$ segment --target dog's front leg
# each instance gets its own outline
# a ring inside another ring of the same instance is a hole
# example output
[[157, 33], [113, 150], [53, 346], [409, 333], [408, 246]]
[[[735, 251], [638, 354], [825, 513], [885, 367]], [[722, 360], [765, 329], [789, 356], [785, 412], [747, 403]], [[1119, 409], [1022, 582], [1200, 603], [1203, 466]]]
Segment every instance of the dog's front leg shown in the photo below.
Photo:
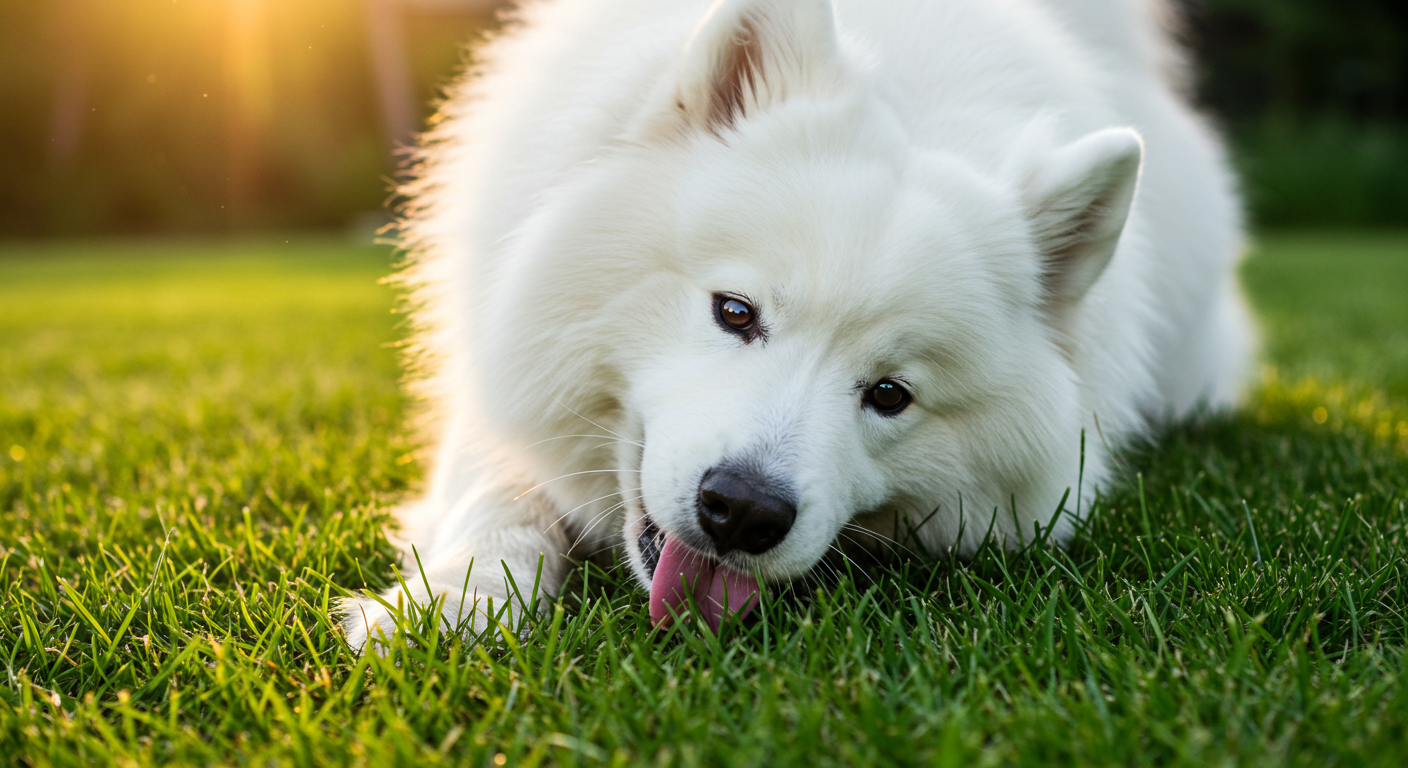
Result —
[[407, 541], [403, 584], [381, 593], [380, 600], [370, 597], [348, 599], [341, 603], [343, 626], [349, 646], [359, 651], [394, 635], [397, 613], [412, 623], [436, 602], [442, 627], [449, 631], [481, 632], [496, 619], [508, 626], [537, 598], [538, 610], [557, 595], [568, 571], [568, 542], [562, 527], [553, 525], [554, 517], [547, 505], [520, 498], [510, 489], [496, 488], [480, 493], [462, 494], [457, 504], [441, 508], [434, 496], [402, 512]]

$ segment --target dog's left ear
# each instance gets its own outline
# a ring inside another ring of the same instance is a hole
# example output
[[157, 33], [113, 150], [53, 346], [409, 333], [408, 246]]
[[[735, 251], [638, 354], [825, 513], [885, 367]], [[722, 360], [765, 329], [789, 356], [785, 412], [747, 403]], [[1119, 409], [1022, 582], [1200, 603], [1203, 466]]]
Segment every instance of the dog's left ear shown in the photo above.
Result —
[[1130, 128], [1114, 128], [1097, 131], [1060, 148], [1046, 158], [1027, 184], [1025, 201], [1035, 237], [1045, 260], [1043, 267], [1049, 307], [1057, 316], [1077, 304], [1106, 268], [1116, 250], [1135, 196], [1142, 161], [1143, 143], [1138, 133]]
[[827, 89], [838, 83], [843, 75], [832, 7], [828, 0], [720, 0], [714, 4], [684, 50], [672, 90], [670, 115], [662, 117], [674, 130], [702, 129], [719, 135], [747, 117], [801, 93]]

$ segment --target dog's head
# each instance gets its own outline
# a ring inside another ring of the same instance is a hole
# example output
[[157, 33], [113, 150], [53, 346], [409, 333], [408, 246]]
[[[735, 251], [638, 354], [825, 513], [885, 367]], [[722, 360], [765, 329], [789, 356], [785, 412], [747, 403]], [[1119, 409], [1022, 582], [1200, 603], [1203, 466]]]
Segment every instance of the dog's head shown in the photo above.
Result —
[[863, 56], [839, 45], [828, 5], [814, 0], [750, 0], [718, 3], [682, 56], [679, 67], [574, 215], [576, 231], [592, 230], [594, 254], [575, 254], [579, 264], [624, 264], [630, 279], [575, 272], [583, 287], [616, 293], [599, 306], [611, 328], [592, 331], [621, 385], [612, 396], [629, 437], [618, 458], [631, 486], [624, 540], [634, 571], [650, 589], [657, 620], [681, 604], [681, 576], [695, 580], [693, 598], [749, 606], [761, 581], [792, 579], [813, 569], [839, 538], [863, 538], [857, 519], [925, 520], [925, 544], [969, 546], [987, 534], [1032, 535], [1023, 520], [1047, 521], [1081, 470], [1080, 437], [1084, 416], [1067, 325], [1114, 253], [1133, 198], [1141, 155], [1140, 137], [1128, 129], [1107, 129], [1064, 143], [1040, 121], [1017, 121], [1009, 135], [974, 137], [962, 156], [911, 135], [914, 124], [897, 118], [907, 95], [867, 74]]

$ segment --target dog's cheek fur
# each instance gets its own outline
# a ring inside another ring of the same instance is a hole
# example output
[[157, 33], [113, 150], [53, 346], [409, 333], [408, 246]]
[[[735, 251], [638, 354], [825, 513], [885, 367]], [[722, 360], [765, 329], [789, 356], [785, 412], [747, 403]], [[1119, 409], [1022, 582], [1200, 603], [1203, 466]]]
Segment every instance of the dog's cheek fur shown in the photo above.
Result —
[[[888, 472], [894, 505], [913, 524], [929, 521], [915, 532], [926, 551], [941, 552], [954, 548], [962, 556], [970, 555], [988, 534], [999, 542], [1013, 542], [1033, 536], [1032, 522], [1048, 523], [1066, 490], [1079, 484], [1081, 471], [1079, 402], [1070, 378], [1053, 386], [1049, 380], [1011, 393], [975, 411], [951, 413], [925, 420], [921, 434], [902, 442], [889, 452]], [[1086, 472], [1093, 481], [1102, 472], [1094, 461], [1087, 460]], [[1069, 524], [1063, 518], [1057, 540], [1064, 540]], [[1056, 367], [1047, 375], [1059, 380], [1062, 372]], [[1075, 512], [1074, 494], [1066, 511]]]

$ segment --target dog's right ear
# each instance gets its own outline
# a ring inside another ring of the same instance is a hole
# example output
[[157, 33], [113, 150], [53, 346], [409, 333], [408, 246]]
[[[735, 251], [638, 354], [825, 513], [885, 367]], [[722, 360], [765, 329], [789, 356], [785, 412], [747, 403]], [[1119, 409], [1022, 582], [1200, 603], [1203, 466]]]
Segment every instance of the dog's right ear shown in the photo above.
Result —
[[718, 135], [735, 127], [740, 121], [800, 93], [830, 90], [841, 81], [843, 70], [837, 41], [833, 11], [829, 0], [718, 0], [690, 39], [672, 85], [668, 114], [655, 116], [651, 131], [677, 134], [684, 130], [703, 130]]
[[1133, 203], [1142, 164], [1143, 143], [1139, 134], [1130, 128], [1112, 128], [1094, 132], [1053, 152], [1027, 182], [1026, 201], [1034, 233], [1044, 259], [1043, 269], [1048, 309], [1058, 317], [1078, 303], [1103, 272], [1114, 255]]

